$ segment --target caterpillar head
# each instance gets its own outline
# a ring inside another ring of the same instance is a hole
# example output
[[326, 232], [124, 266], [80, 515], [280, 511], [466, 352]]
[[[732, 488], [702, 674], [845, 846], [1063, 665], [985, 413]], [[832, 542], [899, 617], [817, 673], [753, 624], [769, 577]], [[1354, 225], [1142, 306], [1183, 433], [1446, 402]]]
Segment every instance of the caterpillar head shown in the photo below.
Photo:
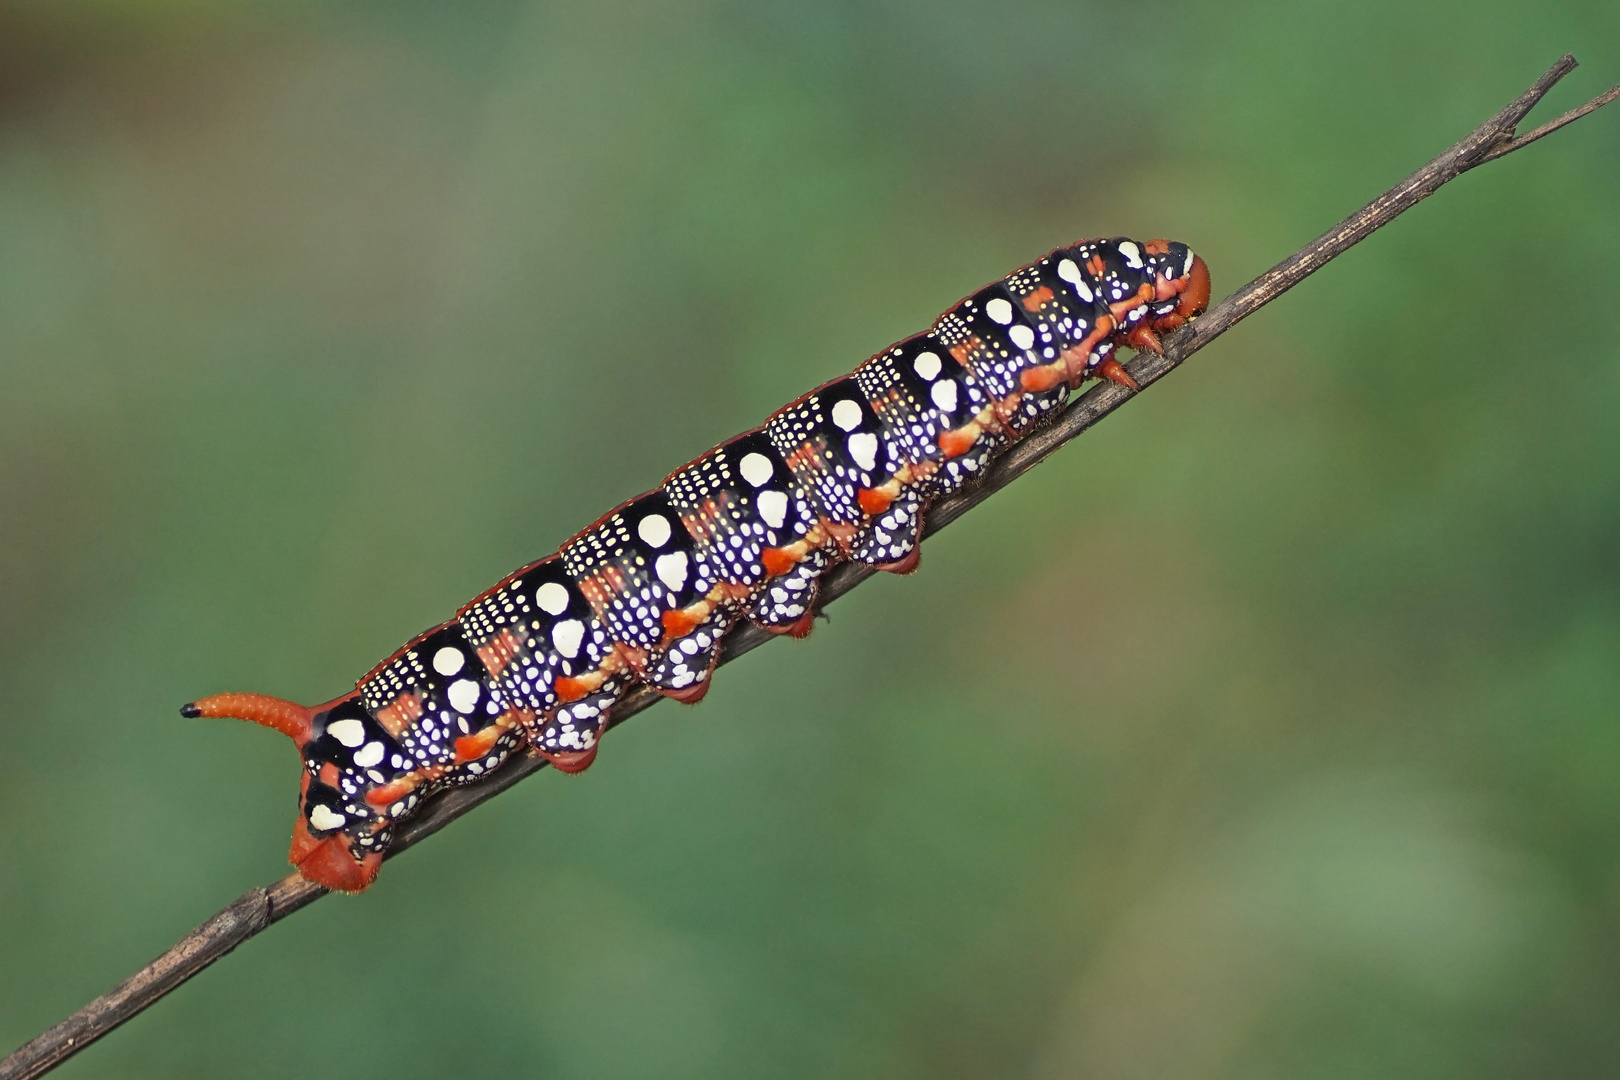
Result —
[[1211, 283], [1207, 265], [1182, 242], [1154, 239], [1143, 245], [1146, 256], [1146, 270], [1153, 275], [1155, 295], [1152, 305], [1151, 326], [1156, 331], [1165, 331], [1179, 326], [1206, 310], [1210, 299]]
[[[1097, 277], [1100, 299], [1107, 304], [1114, 328], [1110, 338], [1113, 345], [1163, 354], [1159, 333], [1180, 326], [1207, 308], [1211, 285], [1206, 264], [1183, 243], [1158, 239], [1142, 243], [1120, 237], [1114, 240], [1085, 242], [1074, 251], [1088, 255], [1087, 268]], [[1106, 374], [1110, 363], [1100, 345], [1087, 370], [1101, 372], [1108, 378], [1134, 389], [1136, 384], [1124, 376], [1117, 361], [1113, 361], [1113, 374]]]

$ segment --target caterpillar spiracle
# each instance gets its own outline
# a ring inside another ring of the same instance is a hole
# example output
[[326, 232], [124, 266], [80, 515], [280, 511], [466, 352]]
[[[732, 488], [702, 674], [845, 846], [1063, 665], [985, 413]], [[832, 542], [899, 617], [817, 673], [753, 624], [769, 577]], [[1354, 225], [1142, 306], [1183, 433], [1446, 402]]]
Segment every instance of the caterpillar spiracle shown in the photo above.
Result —
[[613, 509], [553, 554], [523, 567], [463, 607], [454, 619], [418, 635], [338, 698], [312, 708], [263, 695], [226, 692], [183, 706], [186, 717], [236, 717], [277, 729], [295, 741], [305, 765], [289, 859], [306, 879], [336, 890], [360, 892], [375, 880], [394, 827], [438, 789], [479, 781], [525, 745], [566, 773], [591, 765], [615, 702], [638, 682], [687, 704], [704, 697], [726, 630], [740, 617], [799, 638], [811, 631], [819, 576], [846, 559], [904, 575], [917, 567], [921, 526], [931, 501], [972, 483], [994, 457], [1057, 411], [1088, 376], [1137, 387], [1113, 354], [1117, 346], [1160, 351], [1158, 336], [1204, 311], [1211, 285], [1206, 264], [1183, 243], [1112, 238], [1063, 247], [970, 295], [942, 315], [928, 331], [906, 339], [777, 411], [760, 427], [724, 442], [671, 474], [660, 486]]

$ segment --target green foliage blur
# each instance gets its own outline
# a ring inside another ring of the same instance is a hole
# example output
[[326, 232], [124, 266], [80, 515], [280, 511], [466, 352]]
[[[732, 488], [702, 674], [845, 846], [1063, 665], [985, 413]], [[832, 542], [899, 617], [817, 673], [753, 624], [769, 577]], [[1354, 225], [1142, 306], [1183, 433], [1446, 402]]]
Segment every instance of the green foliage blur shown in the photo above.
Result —
[[[705, 1077], [1468, 1078], [1620, 1076], [1620, 105], [1447, 187], [928, 545], [919, 574], [861, 588], [806, 643], [776, 643], [724, 671], [700, 708], [663, 705], [613, 735], [591, 773], [529, 781], [389, 865], [370, 894], [325, 900], [259, 938], [61, 1070], [64, 1077]], [[270, 731], [176, 716], [194, 696], [242, 688], [313, 702], [337, 695], [407, 637], [688, 459], [930, 320], [957, 297], [1064, 241], [1115, 233], [1183, 238], [1207, 258], [1222, 296], [1451, 144], [1571, 49], [1586, 62], [1533, 118], [1537, 123], [1620, 80], [1620, 7], [1612, 2], [934, 4], [265, 2], [261, 0], [8, 0], [0, 20], [0, 1053], [112, 986], [246, 888], [279, 878], [296, 804], [296, 758]]]

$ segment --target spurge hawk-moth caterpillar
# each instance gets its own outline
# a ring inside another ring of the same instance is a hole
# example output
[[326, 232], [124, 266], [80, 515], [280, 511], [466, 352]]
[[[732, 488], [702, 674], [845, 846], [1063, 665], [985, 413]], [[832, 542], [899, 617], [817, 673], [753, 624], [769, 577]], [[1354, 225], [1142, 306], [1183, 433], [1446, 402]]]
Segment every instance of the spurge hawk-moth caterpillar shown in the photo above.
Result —
[[564, 772], [579, 772], [593, 762], [613, 704], [637, 682], [682, 702], [696, 703], [707, 690], [722, 636], [742, 616], [773, 631], [802, 637], [811, 630], [818, 579], [834, 563], [851, 560], [903, 575], [917, 567], [921, 526], [930, 501], [972, 483], [996, 455], [1057, 411], [1088, 376], [1137, 387], [1112, 353], [1119, 346], [1160, 351], [1158, 335], [1203, 312], [1211, 294], [1207, 266], [1182, 243], [1114, 238], [1063, 247], [966, 297], [932, 325], [779, 410], [760, 427], [728, 440], [671, 474], [662, 485], [619, 506], [549, 556], [522, 568], [378, 665], [350, 693], [313, 708], [257, 694], [220, 694], [184, 706], [184, 716], [237, 717], [275, 728], [294, 739], [304, 761], [300, 810], [289, 857], [305, 878], [332, 889], [360, 892], [376, 878], [394, 826], [444, 786], [477, 782], [525, 744]]

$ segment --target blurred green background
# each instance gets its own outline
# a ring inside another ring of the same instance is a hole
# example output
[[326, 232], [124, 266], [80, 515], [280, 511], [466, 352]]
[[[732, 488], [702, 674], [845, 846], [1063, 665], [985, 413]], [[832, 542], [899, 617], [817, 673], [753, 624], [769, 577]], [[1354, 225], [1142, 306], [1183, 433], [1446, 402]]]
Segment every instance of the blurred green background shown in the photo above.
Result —
[[[329, 898], [256, 940], [61, 1070], [62, 1077], [1601, 1077], [1620, 1075], [1620, 304], [1620, 112], [1610, 110], [1455, 183], [1206, 351], [1184, 370], [929, 544], [918, 576], [871, 582], [803, 644], [777, 643], [726, 670], [700, 709], [664, 705], [615, 734], [589, 775], [537, 777], [394, 862], [364, 898]], [[1586, 62], [1533, 118], [1536, 123], [1620, 80], [1620, 5], [1591, 3], [824, 5], [636, 0], [589, 5], [44, 0], [0, 3], [0, 732], [0, 1049], [9, 1050], [122, 978], [242, 891], [282, 875], [298, 772], [287, 744], [249, 725], [180, 720], [179, 703], [230, 688], [324, 701], [423, 626], [714, 443], [929, 321], [956, 297], [1065, 241], [1113, 233], [1184, 238], [1207, 258], [1222, 296], [1456, 140], [1570, 49]]]

